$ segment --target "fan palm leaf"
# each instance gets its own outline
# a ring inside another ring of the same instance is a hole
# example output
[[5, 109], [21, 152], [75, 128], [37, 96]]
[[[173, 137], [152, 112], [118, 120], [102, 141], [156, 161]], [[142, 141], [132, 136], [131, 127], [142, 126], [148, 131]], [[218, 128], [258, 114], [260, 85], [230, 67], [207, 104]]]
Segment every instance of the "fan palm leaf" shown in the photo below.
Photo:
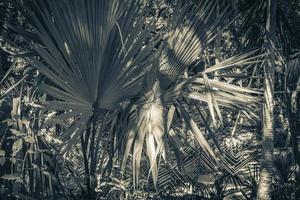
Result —
[[146, 146], [146, 153], [151, 164], [150, 169], [152, 173], [154, 182], [156, 185], [157, 169], [157, 155], [163, 150], [164, 144], [163, 138], [164, 132], [164, 126], [165, 122], [164, 109], [160, 96], [161, 96], [159, 82], [155, 80], [155, 73], [148, 72], [146, 75], [145, 83], [143, 88], [145, 92], [143, 96], [136, 102], [134, 110], [135, 111], [131, 119], [130, 127], [128, 132], [127, 141], [124, 148], [122, 168], [124, 171], [131, 147], [133, 150], [133, 182], [135, 187], [138, 182], [139, 178], [140, 164], [142, 157], [142, 152], [145, 140]]
[[[69, 0], [49, 2], [36, 0], [25, 6], [25, 11], [33, 25], [33, 32], [39, 39], [41, 43], [33, 43], [32, 48], [40, 57], [23, 55], [28, 61], [50, 80], [50, 83], [41, 85], [38, 90], [51, 96], [55, 100], [41, 102], [44, 107], [49, 110], [55, 110], [72, 111], [67, 115], [63, 114], [65, 118], [76, 118], [71, 125], [62, 136], [64, 142], [69, 141], [66, 150], [79, 139], [80, 134], [84, 131], [92, 116], [102, 109], [113, 109], [121, 102], [127, 100], [138, 93], [141, 88], [141, 83], [143, 71], [149, 64], [150, 54], [158, 41], [157, 39], [149, 41], [149, 33], [152, 29], [151, 25], [143, 27], [145, 21], [140, 9], [141, 5], [140, 1], [121, 1], [117, 0], [109, 1], [102, 0], [98, 1], [94, 0], [86, 2], [82, 0], [74, 1]], [[147, 40], [148, 45], [144, 46]]]
[[213, 40], [216, 35], [214, 30], [218, 27], [226, 15], [227, 9], [224, 9], [220, 16], [216, 19], [212, 17], [213, 13], [216, 9], [218, 1], [202, 1], [198, 7], [186, 5], [183, 7], [176, 10], [176, 14], [173, 20], [173, 23], [162, 48], [161, 54], [159, 60], [159, 69], [162, 83], [164, 88], [167, 88], [171, 83], [176, 81], [178, 77], [184, 70], [198, 59], [201, 52], [205, 49], [206, 45]]

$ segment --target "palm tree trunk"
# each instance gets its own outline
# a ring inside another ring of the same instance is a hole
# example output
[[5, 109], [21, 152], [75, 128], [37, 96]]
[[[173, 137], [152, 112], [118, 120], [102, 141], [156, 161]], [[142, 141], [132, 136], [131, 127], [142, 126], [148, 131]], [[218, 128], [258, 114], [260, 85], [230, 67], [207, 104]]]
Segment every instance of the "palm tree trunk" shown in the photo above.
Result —
[[[214, 49], [215, 55], [215, 62], [216, 64], [220, 62], [221, 62], [221, 42], [222, 32], [220, 27], [218, 27], [217, 30], [217, 34], [216, 36]], [[218, 3], [217, 8], [217, 12], [219, 15], [220, 11], [220, 6]], [[216, 77], [218, 75], [218, 71], [216, 71], [215, 73]]]
[[[219, 27], [217, 30], [217, 33], [215, 41], [215, 45], [214, 49], [215, 55], [215, 64], [217, 64], [221, 62], [221, 36], [222, 32]], [[215, 71], [214, 74], [216, 77], [215, 79], [219, 79], [218, 74], [219, 76], [219, 72], [217, 71]]]
[[273, 136], [274, 122], [273, 116], [274, 94], [274, 87], [275, 65], [275, 56], [271, 46], [275, 45], [276, 35], [276, 20], [277, 0], [268, 0], [267, 19], [266, 25], [266, 29], [265, 42], [264, 47], [267, 54], [266, 62], [264, 66], [264, 74], [265, 78], [264, 83], [264, 95], [263, 118], [263, 134], [262, 151], [261, 168], [259, 184], [258, 188], [257, 199], [262, 200], [266, 200], [271, 199], [270, 190], [270, 186], [272, 181], [273, 159], [274, 135]]
[[220, 26], [217, 30], [217, 34], [215, 42], [215, 62], [216, 64], [220, 62], [221, 62], [221, 42], [222, 32], [220, 28]]
[[86, 194], [85, 194], [88, 199], [90, 199], [92, 191], [90, 183], [90, 174], [89, 163], [87, 150], [88, 140], [91, 130], [91, 120], [88, 124], [88, 127], [86, 133], [85, 131], [85, 135], [81, 135], [80, 139], [81, 143], [83, 158], [85, 172], [86, 182]]
[[300, 166], [300, 158], [298, 146], [298, 132], [300, 129], [300, 125], [297, 119], [299, 118], [299, 116], [298, 112], [299, 108], [297, 107], [298, 101], [297, 103], [298, 97], [298, 93], [300, 90], [300, 77], [297, 82], [297, 85], [295, 89], [292, 93], [292, 94], [288, 96], [287, 106], [288, 108], [288, 115], [290, 127], [291, 137], [291, 143], [294, 156], [298, 169]]

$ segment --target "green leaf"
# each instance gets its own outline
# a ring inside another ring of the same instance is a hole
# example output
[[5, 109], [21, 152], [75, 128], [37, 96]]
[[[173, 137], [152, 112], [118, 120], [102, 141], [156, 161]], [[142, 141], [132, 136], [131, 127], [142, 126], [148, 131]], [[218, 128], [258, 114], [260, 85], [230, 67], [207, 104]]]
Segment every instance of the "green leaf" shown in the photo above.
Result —
[[222, 61], [223, 62], [218, 63], [211, 67], [210, 67], [203, 71], [203, 73], [208, 73], [221, 70], [222, 69], [226, 69], [231, 68], [235, 66], [249, 65], [257, 63], [261, 63], [263, 60], [262, 58], [266, 55], [262, 54], [257, 56], [252, 56], [255, 55], [258, 51], [258, 49], [257, 49], [244, 53], [239, 54]]
[[25, 136], [26, 134], [21, 132], [18, 130], [14, 129], [10, 129], [11, 133], [14, 134], [14, 135], [19, 137], [20, 136]]
[[23, 137], [23, 138], [26, 143], [31, 143], [31, 144], [35, 143], [35, 141], [34, 137], [30, 136], [27, 136]]
[[12, 157], [15, 157], [18, 152], [23, 148], [23, 139], [21, 138], [22, 139], [18, 139], [15, 141], [14, 142], [12, 149]]
[[14, 84], [7, 89], [4, 93], [4, 95], [3, 93], [1, 97], [0, 95], [0, 101], [2, 99], [14, 89], [27, 78], [28, 74], [27, 74], [23, 76], [21, 76], [23, 77]]
[[22, 180], [22, 177], [17, 174], [8, 174], [1, 176], [1, 178], [9, 181], [13, 181]]
[[0, 150], [0, 157], [4, 157], [5, 155], [5, 151], [4, 150]]

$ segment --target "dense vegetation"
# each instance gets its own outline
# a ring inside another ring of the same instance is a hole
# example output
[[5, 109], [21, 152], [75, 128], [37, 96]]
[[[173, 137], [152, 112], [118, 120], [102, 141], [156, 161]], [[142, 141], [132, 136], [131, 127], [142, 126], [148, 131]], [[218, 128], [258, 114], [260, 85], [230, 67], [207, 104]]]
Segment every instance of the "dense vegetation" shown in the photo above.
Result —
[[0, 199], [181, 199], [300, 199], [299, 113], [300, 61], [300, 0], [147, 0], [1, 0], [0, 8]]

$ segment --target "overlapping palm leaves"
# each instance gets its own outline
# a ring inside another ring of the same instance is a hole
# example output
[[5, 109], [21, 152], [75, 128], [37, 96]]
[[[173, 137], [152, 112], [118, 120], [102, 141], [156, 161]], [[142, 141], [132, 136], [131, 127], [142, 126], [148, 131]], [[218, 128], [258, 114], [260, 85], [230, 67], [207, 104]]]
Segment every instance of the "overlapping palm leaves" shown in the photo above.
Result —
[[56, 0], [50, 2], [33, 0], [30, 9], [25, 9], [34, 26], [34, 32], [41, 42], [33, 43], [32, 47], [39, 56], [33, 56], [23, 55], [26, 59], [51, 81], [39, 86], [39, 91], [47, 94], [55, 99], [41, 102], [44, 107], [49, 110], [64, 110], [64, 113], [53, 118], [65, 121], [72, 119], [71, 125], [60, 135], [64, 143], [62, 147], [64, 152], [74, 145], [89, 125], [92, 117], [96, 117], [101, 110], [108, 110], [119, 109], [119, 105], [125, 106], [130, 123], [123, 125], [127, 131], [115, 130], [125, 134], [121, 143], [122, 170], [124, 169], [132, 149], [134, 185], [138, 184], [139, 178], [140, 163], [143, 153], [144, 141], [146, 141], [146, 154], [149, 159], [154, 182], [156, 182], [158, 166], [157, 155], [164, 155], [165, 139], [172, 127], [172, 121], [175, 110], [180, 114], [202, 148], [208, 155], [216, 160], [216, 156], [205, 137], [180, 101], [181, 98], [189, 98], [207, 102], [213, 120], [222, 119], [221, 106], [249, 109], [257, 102], [258, 98], [249, 94], [258, 93], [250, 89], [223, 83], [217, 80], [211, 80], [209, 74], [217, 70], [252, 64], [257, 62], [258, 57], [252, 57], [255, 51], [245, 53], [223, 61], [200, 74], [187, 79], [179, 78], [183, 71], [197, 60], [205, 46], [214, 39], [214, 29], [218, 26], [225, 15], [226, 11], [217, 19], [211, 17], [217, 2], [206, 1], [197, 8], [187, 6], [179, 7], [175, 14], [174, 22], [161, 49], [158, 61], [159, 65], [155, 66], [152, 61], [157, 58], [153, 50], [159, 40], [154, 35], [150, 39], [151, 24], [147, 23], [141, 11], [140, 2], [115, 0], [108, 1]]
[[57, 100], [42, 102], [46, 109], [71, 111], [57, 117], [63, 121], [74, 117], [74, 121], [66, 132], [62, 134], [62, 140], [68, 143], [68, 148], [76, 142], [90, 120], [91, 116], [101, 109], [112, 109], [120, 102], [132, 97], [140, 90], [142, 73], [149, 63], [150, 54], [155, 44], [152, 40], [148, 41], [148, 45], [144, 48], [145, 41], [149, 39], [148, 34], [151, 30], [151, 25], [143, 29], [144, 23], [143, 16], [138, 13], [139, 2], [131, 1], [124, 2], [115, 0], [107, 1], [102, 1], [57, 1], [53, 2], [41, 1], [34, 1], [32, 6], [26, 10], [34, 25], [34, 32], [42, 42], [38, 44], [34, 44], [33, 48], [40, 57], [26, 57], [28, 61], [50, 80], [52, 84], [44, 84], [39, 87], [40, 91], [53, 97]]
[[[177, 110], [201, 147], [209, 156], [217, 160], [214, 152], [202, 133], [179, 100], [182, 98], [189, 98], [207, 102], [213, 120], [216, 121], [215, 112], [222, 119], [221, 113], [219, 105], [228, 107], [243, 108], [251, 112], [251, 107], [256, 105], [259, 100], [258, 96], [252, 96], [248, 94], [259, 94], [259, 92], [249, 89], [209, 79], [208, 74], [217, 70], [252, 64], [262, 61], [256, 61], [262, 56], [253, 56], [256, 51], [251, 51], [228, 59], [207, 69], [200, 74], [185, 80], [178, 77], [186, 68], [196, 61], [203, 48], [214, 36], [211, 32], [213, 27], [217, 26], [219, 21], [210, 18], [211, 10], [213, 10], [215, 4], [207, 1], [200, 10], [195, 10], [185, 7], [180, 11], [175, 20], [176, 25], [171, 29], [163, 46], [159, 60], [158, 72], [158, 76], [153, 78], [152, 82], [147, 82], [148, 88], [139, 104], [144, 106], [137, 106], [134, 125], [130, 127], [123, 149], [123, 169], [125, 168], [126, 162], [131, 148], [133, 148], [133, 158], [134, 182], [138, 184], [138, 174], [140, 161], [145, 138], [147, 149], [146, 153], [151, 163], [151, 167], [154, 183], [156, 182], [157, 168], [157, 155], [161, 154], [165, 155], [164, 146], [164, 140], [171, 127], [174, 111]], [[202, 34], [197, 33], [203, 30]], [[153, 109], [158, 110], [153, 113]], [[154, 129], [160, 129], [155, 132]], [[162, 114], [164, 112], [169, 114]], [[189, 22], [187, 26], [186, 22]]]

